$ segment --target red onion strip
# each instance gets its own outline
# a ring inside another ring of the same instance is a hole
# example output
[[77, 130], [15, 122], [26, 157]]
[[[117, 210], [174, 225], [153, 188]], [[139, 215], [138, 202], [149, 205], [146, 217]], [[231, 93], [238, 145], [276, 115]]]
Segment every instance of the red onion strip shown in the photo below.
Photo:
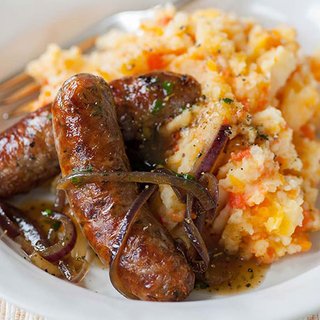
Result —
[[72, 270], [66, 262], [62, 260], [59, 260], [58, 265], [58, 267], [62, 275], [69, 281], [74, 283], [78, 283], [81, 282], [86, 275], [89, 269], [89, 264], [85, 259], [81, 261], [82, 264], [80, 270], [76, 272]]
[[0, 227], [7, 232], [7, 235], [12, 239], [13, 239], [17, 237], [21, 234], [21, 232], [16, 224], [11, 221], [7, 215], [7, 212], [9, 208], [6, 204], [2, 203], [0, 203]]
[[8, 236], [14, 240], [19, 236], [23, 237], [27, 241], [28, 241], [33, 249], [37, 251], [44, 249], [47, 244], [48, 244], [45, 238], [43, 233], [37, 228], [26, 218], [21, 210], [7, 203], [1, 202], [0, 205], [0, 221], [4, 221], [6, 223], [0, 223], [2, 229], [7, 230]]
[[76, 232], [75, 227], [71, 220], [65, 215], [61, 213], [53, 212], [47, 217], [50, 219], [61, 222], [64, 227], [64, 234], [61, 240], [50, 246], [43, 233], [26, 218], [21, 210], [6, 203], [0, 202], [0, 225], [2, 229], [7, 230], [8, 236], [14, 239], [21, 235], [31, 246], [35, 251], [39, 253], [42, 257], [50, 262], [55, 262], [59, 260], [69, 253], [74, 247], [76, 239]]
[[59, 241], [52, 245], [43, 249], [38, 250], [39, 254], [48, 261], [53, 262], [57, 261], [61, 259], [69, 253], [70, 253], [74, 246], [76, 241], [77, 235], [75, 227], [73, 223], [70, 218], [61, 213], [53, 212], [49, 216], [50, 219], [61, 222], [64, 228], [64, 233], [63, 237]]
[[132, 299], [136, 299], [136, 297], [126, 290], [126, 286], [121, 282], [121, 278], [118, 273], [118, 269], [120, 264], [120, 258], [123, 251], [127, 242], [131, 230], [133, 225], [136, 220], [141, 209], [146, 203], [153, 193], [157, 190], [158, 186], [155, 185], [151, 186], [147, 186], [139, 195], [132, 204], [122, 221], [120, 226], [118, 235], [113, 246], [112, 255], [112, 260], [110, 266], [110, 270], [109, 274], [111, 282], [116, 289], [123, 295], [127, 297]]
[[[178, 243], [180, 250], [185, 253], [187, 259], [192, 265], [194, 272], [203, 272], [207, 269], [209, 261], [209, 254], [205, 243], [200, 233], [205, 219], [210, 211], [209, 217], [214, 217], [217, 205], [212, 209], [208, 211], [204, 211], [197, 201], [194, 204], [193, 198], [187, 195], [187, 200], [183, 191], [173, 186], [172, 187], [178, 199], [182, 202], [187, 202], [187, 206], [183, 226], [192, 246], [196, 250], [195, 252], [187, 248], [187, 245], [182, 243]], [[218, 202], [218, 197], [219, 195], [217, 181], [213, 175], [209, 173], [203, 173], [199, 182], [207, 188], [216, 203]], [[191, 215], [193, 206], [196, 207], [197, 216], [194, 224]], [[174, 174], [173, 172], [165, 168], [161, 168], [156, 171], [170, 174]], [[196, 251], [199, 254], [202, 259], [201, 261], [196, 261], [195, 258]]]
[[188, 193], [192, 194], [200, 203], [205, 210], [209, 210], [215, 207], [215, 204], [209, 192], [198, 182], [162, 172], [108, 172], [104, 173], [100, 172], [95, 173], [93, 172], [81, 172], [77, 173], [73, 173], [61, 179], [56, 188], [63, 190], [69, 188], [70, 184], [76, 186], [80, 186], [83, 184], [93, 182], [99, 180], [103, 181], [124, 182], [149, 183], [154, 184], [165, 184], [173, 186], [183, 190]]
[[66, 195], [64, 191], [62, 190], [57, 190], [56, 192], [56, 196], [54, 204], [54, 210], [58, 212], [63, 212], [65, 205], [66, 199]]
[[225, 147], [231, 133], [231, 127], [228, 125], [222, 125], [219, 130], [216, 136], [209, 147], [207, 152], [203, 157], [200, 162], [198, 166], [196, 163], [195, 177], [198, 179], [200, 178], [202, 173], [205, 172], [211, 172], [211, 171], [219, 156]]
[[218, 181], [214, 175], [210, 173], [203, 173], [200, 178], [199, 181], [209, 192], [214, 200], [216, 206], [212, 209], [204, 212], [200, 206], [196, 204], [196, 208], [197, 216], [195, 222], [196, 225], [199, 231], [201, 231], [204, 225], [205, 220], [208, 219], [214, 219], [216, 215], [216, 210], [218, 205], [219, 195]]
[[200, 256], [202, 260], [197, 260], [191, 259], [191, 263], [194, 271], [197, 272], [205, 272], [208, 267], [210, 259], [208, 251], [203, 239], [199, 231], [193, 222], [191, 214], [192, 213], [193, 199], [188, 193], [187, 198], [187, 203], [186, 216], [183, 223], [184, 228], [187, 235], [192, 245]]

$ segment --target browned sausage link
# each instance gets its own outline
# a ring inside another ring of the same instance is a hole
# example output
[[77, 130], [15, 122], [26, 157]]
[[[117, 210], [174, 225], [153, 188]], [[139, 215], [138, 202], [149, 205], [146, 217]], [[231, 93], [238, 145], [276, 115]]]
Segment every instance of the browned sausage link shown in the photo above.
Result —
[[[109, 171], [114, 170], [129, 171], [129, 163], [125, 153], [123, 140], [116, 117], [112, 92], [102, 78], [87, 74], [80, 74], [69, 79], [60, 90], [52, 107], [55, 142], [63, 177], [77, 170], [91, 168], [95, 171]], [[153, 218], [148, 209], [144, 208], [134, 225], [120, 260], [119, 272], [121, 279], [131, 294], [142, 300], [171, 301], [182, 300], [186, 298], [194, 286], [194, 276], [184, 257], [177, 252], [171, 238], [161, 225]], [[115, 244], [120, 223], [122, 219], [137, 195], [137, 186], [133, 184], [127, 184], [111, 182], [93, 183], [80, 186], [74, 180], [75, 186], [67, 191], [67, 196], [72, 209], [78, 218], [84, 232], [92, 247], [104, 263], [110, 263], [110, 252]]]
[[[5, 198], [23, 192], [28, 191], [34, 186], [58, 173], [57, 157], [53, 142], [50, 110], [52, 106], [48, 105], [30, 114], [0, 135], [0, 197]], [[134, 139], [141, 139], [140, 131], [143, 122], [151, 126], [162, 121], [167, 117], [175, 115], [183, 107], [194, 102], [200, 95], [200, 85], [192, 77], [166, 72], [155, 72], [144, 76], [124, 78], [111, 82], [114, 97], [117, 103], [117, 117], [126, 141]], [[159, 101], [165, 101], [165, 107], [159, 112], [149, 112], [158, 96]]]
[[173, 117], [180, 113], [186, 108], [190, 107], [201, 95], [201, 88], [199, 83], [192, 77], [188, 75], [181, 75], [170, 72], [153, 72], [151, 73], [142, 75], [138, 77], [133, 77], [121, 78], [110, 83], [110, 86], [113, 92], [117, 108], [118, 120], [126, 141], [136, 139], [140, 140], [145, 133], [145, 129], [147, 129], [163, 122], [166, 118]]
[[59, 166], [54, 145], [51, 116], [50, 110], [50, 106], [46, 106], [30, 114], [26, 117], [0, 135], [0, 197], [8, 197], [13, 194], [28, 191], [38, 183], [43, 181], [59, 172]]

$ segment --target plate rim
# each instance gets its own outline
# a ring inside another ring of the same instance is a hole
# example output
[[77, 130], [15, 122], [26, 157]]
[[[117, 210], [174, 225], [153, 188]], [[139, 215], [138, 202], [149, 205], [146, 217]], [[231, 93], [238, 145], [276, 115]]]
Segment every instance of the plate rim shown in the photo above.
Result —
[[[84, 288], [71, 284], [47, 274], [35, 267], [9, 248], [6, 244], [0, 241], [0, 259], [1, 263], [0, 276], [0, 297], [26, 310], [43, 316], [47, 319], [89, 319], [101, 319], [101, 314], [105, 314], [123, 319], [128, 318], [139, 311], [139, 306], [143, 312], [139, 314], [139, 319], [163, 319], [163, 311], [168, 320], [172, 319], [176, 320], [178, 316], [183, 316], [186, 320], [195, 318], [208, 319], [216, 318], [225, 320], [239, 318], [251, 319], [259, 315], [260, 320], [269, 319], [297, 319], [320, 310], [320, 302], [318, 298], [317, 282], [320, 285], [320, 266], [316, 266], [295, 277], [269, 287], [222, 298], [174, 303], [164, 303], [126, 300], [119, 295], [115, 297], [108, 297]], [[261, 0], [261, 3], [269, 3], [272, 7], [272, 0]], [[303, 299], [301, 288], [309, 295]], [[78, 301], [72, 301], [73, 296]], [[276, 309], [278, 315], [273, 315]], [[291, 268], [289, 262], [287, 268]], [[106, 271], [106, 279], [108, 275]]]
[[[163, 311], [168, 320], [175, 319], [183, 314], [185, 319], [193, 319], [197, 317], [204, 319], [212, 319], [212, 315], [218, 319], [234, 319], [239, 316], [239, 311], [249, 319], [259, 314], [259, 319], [264, 320], [274, 319], [275, 320], [296, 319], [318, 311], [319, 307], [318, 292], [316, 284], [320, 282], [320, 266], [315, 267], [294, 278], [263, 289], [249, 291], [245, 293], [220, 298], [197, 301], [171, 302], [149, 302], [133, 300], [128, 300], [121, 296], [113, 297], [108, 297], [85, 288], [71, 284], [47, 274], [30, 263], [11, 249], [4, 242], [0, 242], [0, 261], [24, 272], [16, 272], [13, 282], [17, 285], [13, 286], [10, 277], [10, 272], [0, 272], [0, 295], [10, 302], [34, 313], [43, 316], [47, 319], [89, 319], [101, 319], [101, 315], [115, 316], [119, 319], [128, 319], [139, 306], [143, 309], [143, 313], [139, 314], [139, 319], [143, 320], [158, 319], [163, 319]], [[17, 288], [26, 282], [25, 277], [32, 286], [32, 293], [25, 295], [25, 287], [17, 291], [13, 287]], [[301, 306], [301, 296], [298, 291], [302, 287], [310, 293], [307, 300]], [[77, 297], [77, 302], [71, 308], [68, 303], [73, 296]], [[285, 296], [279, 301], [279, 292], [284, 292]], [[285, 309], [282, 304], [293, 307]], [[207, 312], [214, 308], [213, 314]], [[277, 310], [278, 314], [274, 315], [273, 310]]]

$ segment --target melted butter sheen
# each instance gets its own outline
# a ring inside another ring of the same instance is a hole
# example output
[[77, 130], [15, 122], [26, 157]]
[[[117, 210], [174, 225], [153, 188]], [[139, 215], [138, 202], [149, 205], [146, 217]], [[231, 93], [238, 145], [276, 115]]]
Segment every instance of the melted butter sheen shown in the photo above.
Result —
[[[209, 267], [207, 271], [201, 278], [196, 281], [195, 289], [200, 290], [204, 289], [215, 294], [223, 295], [230, 294], [234, 294], [256, 288], [262, 283], [268, 269], [268, 265], [263, 265], [259, 264], [254, 260], [245, 261], [237, 257], [228, 255], [219, 248], [216, 248], [211, 256], [211, 259]], [[28, 201], [19, 206], [24, 210], [28, 218], [34, 222], [46, 232], [48, 232], [50, 228], [50, 224], [48, 224], [48, 219], [42, 215], [42, 211], [52, 208], [52, 202], [44, 201]], [[97, 258], [92, 262], [102, 268], [103, 266], [98, 258]]]
[[24, 211], [24, 212], [27, 218], [36, 223], [40, 228], [46, 232], [50, 230], [52, 222], [49, 222], [48, 218], [42, 214], [42, 212], [53, 207], [53, 203], [49, 201], [40, 200], [42, 201], [40, 201], [34, 200], [30, 201], [27, 201], [18, 206]]
[[213, 293], [222, 295], [229, 294], [233, 294], [256, 288], [262, 283], [268, 269], [268, 265], [262, 265], [253, 260], [246, 261], [234, 256], [228, 255], [222, 251], [217, 251], [212, 255], [210, 264], [208, 269], [204, 276], [196, 282], [196, 289], [206, 289]]

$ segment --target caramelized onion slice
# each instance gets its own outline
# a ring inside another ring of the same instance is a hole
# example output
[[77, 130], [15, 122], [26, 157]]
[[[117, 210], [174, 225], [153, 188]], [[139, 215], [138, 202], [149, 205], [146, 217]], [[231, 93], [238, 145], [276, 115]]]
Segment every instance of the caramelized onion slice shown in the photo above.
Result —
[[[197, 201], [193, 201], [193, 198], [189, 195], [185, 196], [184, 192], [175, 187], [172, 187], [176, 195], [181, 202], [186, 203], [186, 207], [185, 218], [183, 224], [184, 231], [190, 241], [191, 247], [186, 243], [187, 239], [181, 238], [177, 243], [179, 250], [183, 252], [191, 265], [194, 272], [199, 273], [205, 272], [208, 267], [209, 261], [209, 256], [207, 247], [201, 234], [205, 220], [214, 218], [219, 197], [218, 183], [214, 175], [210, 173], [202, 173], [199, 182], [208, 190], [216, 204], [215, 207], [210, 210], [206, 211], [201, 207]], [[194, 222], [191, 216], [192, 208], [194, 208], [196, 213], [196, 218]], [[163, 168], [157, 170], [171, 174], [170, 170]], [[202, 260], [196, 260], [197, 252]]]
[[49, 216], [49, 218], [56, 221], [61, 223], [63, 225], [64, 231], [62, 238], [52, 245], [39, 250], [40, 255], [50, 262], [54, 262], [61, 259], [69, 253], [70, 253], [74, 246], [76, 241], [77, 235], [75, 227], [71, 219], [64, 214], [56, 212], [52, 212]]
[[27, 253], [31, 254], [33, 250], [41, 255], [42, 257], [50, 262], [54, 262], [59, 260], [69, 253], [73, 248], [76, 241], [76, 230], [72, 221], [64, 214], [55, 212], [51, 212], [48, 216], [49, 218], [62, 224], [64, 228], [64, 232], [62, 238], [56, 243], [50, 246], [50, 245], [43, 232], [26, 218], [21, 210], [9, 204], [1, 202], [0, 205], [0, 225], [3, 230], [7, 230], [7, 235], [20, 244]]
[[151, 196], [158, 188], [155, 184], [152, 186], [147, 186], [139, 195], [132, 204], [122, 221], [119, 230], [117, 237], [113, 246], [112, 253], [112, 257], [109, 274], [111, 282], [118, 292], [119, 292], [127, 298], [136, 299], [138, 298], [131, 293], [131, 292], [127, 290], [126, 285], [122, 282], [121, 278], [118, 273], [120, 265], [120, 259], [125, 246], [129, 235], [133, 225], [136, 220], [141, 209], [146, 203]]
[[62, 190], [56, 190], [56, 196], [54, 204], [54, 210], [58, 212], [63, 212], [66, 202], [66, 195], [64, 191]]
[[38, 251], [44, 249], [48, 243], [45, 238], [43, 233], [35, 226], [24, 216], [23, 211], [9, 204], [4, 202], [0, 202], [0, 225], [2, 229], [7, 231], [7, 235], [12, 239], [22, 246], [22, 249], [26, 251], [26, 253], [31, 254], [33, 250]]
[[199, 181], [208, 191], [212, 197], [213, 201], [214, 201], [215, 205], [211, 210], [215, 210], [218, 204], [219, 196], [219, 191], [217, 178], [212, 174], [210, 173], [202, 173], [200, 178]]
[[196, 178], [200, 178], [201, 174], [204, 172], [212, 172], [217, 162], [219, 157], [222, 153], [229, 139], [231, 132], [231, 127], [228, 125], [221, 125], [221, 126], [215, 137], [213, 139], [206, 153], [202, 158], [199, 158], [199, 164], [198, 161], [195, 165], [195, 170], [194, 170]]
[[212, 220], [215, 218], [218, 205], [219, 195], [219, 191], [218, 182], [216, 178], [213, 174], [209, 173], [202, 173], [200, 178], [199, 181], [208, 191], [211, 195], [215, 203], [215, 207], [207, 211], [203, 211], [201, 207], [196, 203], [196, 207], [197, 217], [195, 223], [198, 229], [201, 231], [204, 225], [205, 221], [205, 220], [209, 219]]
[[165, 173], [166, 172], [108, 172], [104, 173], [100, 172], [80, 172], [76, 173], [73, 173], [61, 179], [57, 186], [58, 189], [64, 190], [69, 188], [70, 184], [74, 186], [81, 186], [81, 185], [98, 181], [126, 182], [145, 183], [158, 184], [156, 185], [165, 184], [176, 187], [183, 190], [188, 193], [192, 194], [199, 202], [204, 210], [208, 210], [213, 209], [216, 205], [214, 200], [208, 191], [197, 181], [186, 179], [182, 177]]
[[11, 207], [6, 204], [1, 202], [0, 205], [0, 225], [1, 229], [3, 229], [10, 238], [13, 239], [17, 237], [21, 234], [21, 232], [18, 227], [15, 223], [11, 221], [7, 214], [10, 208]]
[[64, 277], [64, 278], [70, 282], [77, 283], [81, 282], [89, 271], [89, 264], [87, 260], [85, 259], [80, 260], [76, 260], [72, 257], [73, 261], [68, 262], [69, 259], [59, 260], [58, 265], [58, 267], [61, 273]]
[[193, 271], [197, 273], [202, 273], [206, 271], [209, 265], [209, 260], [210, 260], [208, 251], [205, 243], [198, 229], [194, 223], [191, 215], [192, 211], [193, 201], [192, 197], [188, 193], [187, 198], [187, 202], [186, 215], [183, 223], [184, 229], [193, 247], [201, 258], [201, 260], [196, 260], [196, 256], [192, 254], [187, 254], [188, 259], [189, 258]]

